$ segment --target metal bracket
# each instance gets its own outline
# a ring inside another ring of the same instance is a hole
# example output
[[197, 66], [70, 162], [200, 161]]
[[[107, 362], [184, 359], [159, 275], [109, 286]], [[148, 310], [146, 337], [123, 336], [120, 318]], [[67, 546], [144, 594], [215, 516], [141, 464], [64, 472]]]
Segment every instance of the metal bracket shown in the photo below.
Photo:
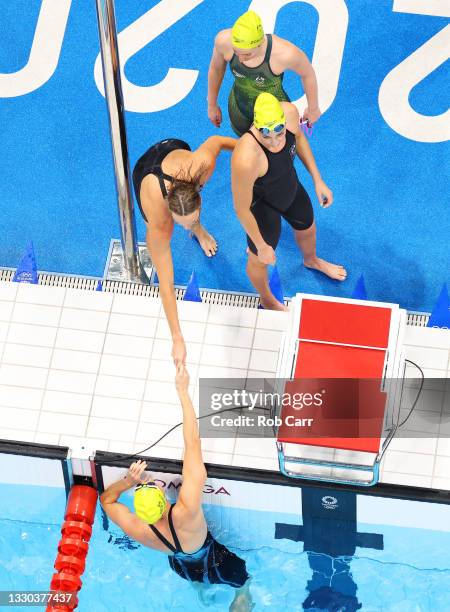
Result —
[[[103, 277], [105, 280], [126, 281], [128, 280], [128, 275], [124, 266], [124, 260], [121, 242], [122, 241], [113, 239], [111, 242]], [[145, 243], [138, 243], [139, 255], [141, 263], [147, 276], [150, 281], [152, 280], [153, 268], [152, 262]]]

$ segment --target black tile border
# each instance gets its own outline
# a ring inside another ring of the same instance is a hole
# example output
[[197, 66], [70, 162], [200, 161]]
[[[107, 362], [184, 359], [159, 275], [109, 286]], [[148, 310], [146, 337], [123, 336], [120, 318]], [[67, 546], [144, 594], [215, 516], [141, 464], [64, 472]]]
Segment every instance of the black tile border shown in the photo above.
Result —
[[67, 458], [69, 447], [63, 446], [15, 441], [0, 439], [0, 453], [7, 454], [22, 455], [30, 457], [34, 457], [65, 460]]
[[[450, 504], [450, 491], [441, 490], [383, 483], [370, 487], [363, 487], [289, 478], [275, 471], [205, 463], [209, 478], [223, 479], [300, 488], [319, 488], [340, 491], [352, 491], [362, 495], [393, 498], [415, 501]], [[94, 460], [97, 474], [102, 471], [97, 468], [102, 466], [128, 468], [131, 462], [129, 455], [101, 451], [97, 451]], [[151, 471], [181, 474], [182, 470], [182, 461], [167, 459], [155, 458], [139, 455], [139, 457], [133, 456], [133, 460], [144, 459], [150, 466]], [[102, 477], [99, 482], [103, 485]]]
[[[363, 487], [289, 478], [275, 471], [233, 466], [205, 463], [209, 478], [232, 480], [272, 485], [278, 485], [299, 488], [319, 488], [340, 491], [352, 491], [362, 495], [410, 500], [415, 501], [450, 504], [450, 491], [384, 483], [379, 484], [373, 487]], [[0, 440], [0, 453], [42, 458], [61, 460], [66, 491], [69, 489], [69, 476], [66, 459], [69, 448], [60, 446]], [[128, 468], [131, 462], [129, 455], [96, 450], [94, 462], [99, 493], [103, 492], [102, 466]], [[156, 458], [140, 455], [132, 459], [144, 459], [151, 466], [151, 471], [175, 474], [182, 474], [182, 460]]]

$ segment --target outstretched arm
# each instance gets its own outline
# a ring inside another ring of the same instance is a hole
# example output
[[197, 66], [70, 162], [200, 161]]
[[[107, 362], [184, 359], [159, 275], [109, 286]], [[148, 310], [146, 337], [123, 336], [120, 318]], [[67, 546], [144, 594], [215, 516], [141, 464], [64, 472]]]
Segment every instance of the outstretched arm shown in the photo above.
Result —
[[170, 244], [170, 240], [173, 228], [173, 222], [170, 222], [169, 228], [161, 229], [155, 226], [151, 226], [151, 221], [150, 219], [147, 230], [146, 239], [149, 252], [157, 273], [159, 282], [159, 293], [170, 330], [172, 338], [172, 357], [176, 365], [179, 363], [185, 363], [186, 357], [186, 349], [178, 317], [177, 307], [174, 286], [174, 274], [172, 257]]
[[176, 380], [176, 387], [180, 401], [183, 413], [183, 427], [184, 449], [183, 470], [182, 468], [183, 481], [177, 503], [181, 503], [188, 512], [195, 515], [201, 508], [203, 488], [207, 477], [206, 469], [203, 462], [198, 424], [194, 408], [188, 392], [189, 379], [189, 375], [186, 369], [182, 364], [177, 367]]
[[201, 149], [210, 152], [216, 159], [222, 150], [233, 151], [238, 141], [238, 139], [230, 137], [216, 136], [211, 136], [201, 145], [198, 150]]

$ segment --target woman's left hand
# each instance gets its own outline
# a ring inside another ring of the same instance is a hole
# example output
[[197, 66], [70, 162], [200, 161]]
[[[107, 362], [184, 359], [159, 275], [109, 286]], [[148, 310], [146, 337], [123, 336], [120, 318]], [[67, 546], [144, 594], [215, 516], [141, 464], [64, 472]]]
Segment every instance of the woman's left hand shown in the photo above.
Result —
[[143, 475], [147, 466], [146, 462], [142, 460], [137, 461], [132, 463], [129, 469], [125, 478], [130, 484], [135, 485], [145, 483], [149, 479], [146, 477], [142, 478]]

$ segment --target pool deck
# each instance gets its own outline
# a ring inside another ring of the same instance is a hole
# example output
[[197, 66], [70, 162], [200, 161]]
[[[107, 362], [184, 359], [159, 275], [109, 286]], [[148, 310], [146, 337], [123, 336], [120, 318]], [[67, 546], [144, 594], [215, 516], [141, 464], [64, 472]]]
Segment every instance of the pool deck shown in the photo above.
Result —
[[[159, 300], [155, 298], [0, 281], [0, 439], [66, 445], [70, 447], [86, 445], [91, 449], [133, 454], [143, 450], [179, 421], [182, 416], [173, 382], [174, 369], [170, 356], [171, 345], [168, 327]], [[387, 483], [450, 490], [450, 331], [408, 326], [405, 341], [406, 358], [418, 363], [425, 373], [426, 385], [407, 425], [412, 437], [393, 440], [383, 459], [380, 480]], [[179, 315], [187, 345], [192, 397], [198, 406], [198, 378], [269, 378], [274, 376], [283, 331], [286, 325], [286, 314], [249, 308], [187, 302], [178, 302]], [[202, 445], [205, 462], [279, 471], [276, 446], [272, 439], [203, 438]], [[180, 427], [146, 455], [179, 460], [182, 455], [182, 435]], [[408, 365], [408, 377], [418, 377], [415, 369]]]

